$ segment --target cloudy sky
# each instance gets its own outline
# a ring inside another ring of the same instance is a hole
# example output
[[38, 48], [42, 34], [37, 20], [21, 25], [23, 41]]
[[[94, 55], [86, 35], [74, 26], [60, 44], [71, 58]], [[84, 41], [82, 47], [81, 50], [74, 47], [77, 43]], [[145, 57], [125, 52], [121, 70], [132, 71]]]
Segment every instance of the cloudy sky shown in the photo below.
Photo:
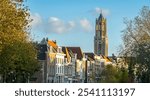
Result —
[[143, 6], [150, 5], [150, 1], [148, 0], [27, 0], [25, 4], [25, 5], [29, 7], [33, 21], [31, 24], [32, 26], [32, 34], [35, 40], [40, 40], [44, 37], [48, 37], [51, 40], [56, 40], [59, 46], [80, 46], [83, 52], [93, 52], [94, 47], [94, 43], [95, 25], [95, 20], [99, 15], [102, 11], [103, 15], [107, 18], [107, 30], [109, 41], [109, 56], [113, 53], [117, 54], [118, 48], [119, 46], [122, 42], [121, 36], [121, 32], [124, 28], [125, 27], [123, 21], [124, 17], [125, 18], [131, 19], [138, 15], [140, 10]]

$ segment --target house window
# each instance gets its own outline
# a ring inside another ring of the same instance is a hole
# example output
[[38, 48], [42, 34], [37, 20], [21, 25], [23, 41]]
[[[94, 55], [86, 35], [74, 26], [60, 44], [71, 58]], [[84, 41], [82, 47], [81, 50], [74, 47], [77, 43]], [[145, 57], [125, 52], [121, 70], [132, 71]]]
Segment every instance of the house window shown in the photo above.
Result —
[[60, 69], [58, 66], [58, 72], [59, 74], [59, 69]]
[[58, 76], [59, 80], [58, 78], [58, 83], [61, 83], [61, 76]]
[[60, 67], [60, 74], [61, 72], [61, 65]]
[[60, 60], [60, 65], [61, 63], [61, 58]]
[[62, 61], [61, 60], [63, 59], [60, 59], [60, 65]]
[[64, 73], [64, 67], [62, 65], [62, 73]]
[[104, 62], [101, 62], [101, 67], [104, 67]]
[[60, 74], [61, 72], [62, 70], [60, 65], [60, 67]]
[[62, 59], [62, 65], [64, 63], [64, 59]]
[[57, 60], [56, 63], [58, 63], [58, 58], [55, 59]]
[[57, 64], [59, 64], [59, 58], [57, 58]]
[[59, 57], [59, 64], [61, 64], [61, 59]]
[[61, 72], [61, 65], [60, 67], [60, 74]]

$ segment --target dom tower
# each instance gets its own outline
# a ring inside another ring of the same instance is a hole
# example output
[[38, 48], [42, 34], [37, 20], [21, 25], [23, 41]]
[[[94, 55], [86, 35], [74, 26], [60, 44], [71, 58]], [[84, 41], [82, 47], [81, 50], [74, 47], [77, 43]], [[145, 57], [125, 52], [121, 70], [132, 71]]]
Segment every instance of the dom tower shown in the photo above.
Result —
[[106, 32], [107, 28], [106, 23], [106, 18], [104, 18], [104, 15], [103, 17], [102, 12], [99, 17], [100, 18], [96, 18], [95, 32], [94, 41], [94, 53], [98, 55], [101, 55], [108, 56], [108, 43], [107, 30]]

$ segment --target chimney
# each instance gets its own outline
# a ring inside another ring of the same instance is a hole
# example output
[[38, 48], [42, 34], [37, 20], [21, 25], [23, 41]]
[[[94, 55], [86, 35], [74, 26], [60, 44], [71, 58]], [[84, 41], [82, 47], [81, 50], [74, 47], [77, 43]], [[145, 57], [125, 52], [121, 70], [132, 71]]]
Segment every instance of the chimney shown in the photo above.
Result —
[[57, 44], [56, 40], [52, 41], [56, 44]]
[[88, 55], [85, 55], [85, 58], [88, 59]]
[[75, 54], [75, 61], [77, 58], [77, 54], [75, 52], [74, 56]]

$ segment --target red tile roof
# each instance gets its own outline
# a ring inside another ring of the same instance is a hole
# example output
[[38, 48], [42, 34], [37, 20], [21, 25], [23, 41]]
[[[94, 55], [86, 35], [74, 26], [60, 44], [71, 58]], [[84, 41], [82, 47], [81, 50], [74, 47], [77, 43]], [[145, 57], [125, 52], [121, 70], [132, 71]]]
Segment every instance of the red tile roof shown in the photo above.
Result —
[[67, 48], [69, 52], [71, 52], [75, 54], [77, 54], [77, 59], [81, 59], [80, 60], [83, 58], [83, 54], [80, 47], [65, 47]]
[[92, 60], [96, 59], [93, 57], [95, 56], [94, 53], [83, 53], [89, 57], [87, 58], [91, 58]]

